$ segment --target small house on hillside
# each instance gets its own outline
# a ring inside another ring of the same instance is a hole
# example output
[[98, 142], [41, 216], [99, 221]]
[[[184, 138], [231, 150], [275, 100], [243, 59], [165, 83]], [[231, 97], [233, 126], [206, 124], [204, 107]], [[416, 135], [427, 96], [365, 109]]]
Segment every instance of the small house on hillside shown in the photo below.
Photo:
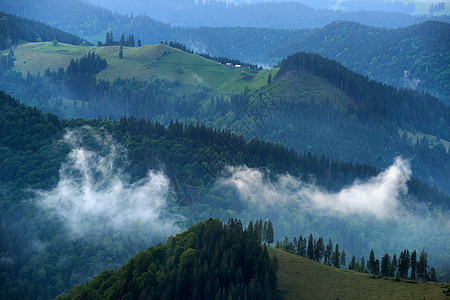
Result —
[[226, 63], [226, 66], [231, 66], [233, 64], [229, 63]]
[[243, 66], [239, 65], [235, 65], [235, 68], [241, 68]]

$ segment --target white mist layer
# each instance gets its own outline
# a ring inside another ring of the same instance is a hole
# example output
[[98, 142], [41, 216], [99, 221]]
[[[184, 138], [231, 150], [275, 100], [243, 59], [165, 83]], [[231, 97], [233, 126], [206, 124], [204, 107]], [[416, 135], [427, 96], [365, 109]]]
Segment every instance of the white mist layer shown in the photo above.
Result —
[[331, 193], [311, 184], [306, 184], [289, 175], [283, 175], [275, 183], [265, 179], [263, 173], [258, 170], [245, 167], [230, 167], [231, 176], [222, 180], [223, 184], [235, 187], [242, 198], [246, 199], [257, 205], [261, 209], [272, 209], [278, 204], [292, 204], [322, 214], [352, 214], [376, 217], [380, 219], [397, 215], [401, 195], [407, 193], [407, 182], [411, 175], [410, 163], [398, 157], [394, 164], [376, 176], [364, 182], [356, 181], [349, 187], [344, 188], [339, 192]]
[[55, 188], [50, 191], [38, 191], [38, 198], [42, 206], [54, 210], [58, 216], [62, 218], [73, 233], [80, 236], [98, 233], [106, 230], [123, 231], [131, 230], [134, 225], [143, 225], [149, 233], [172, 234], [176, 229], [175, 223], [177, 216], [167, 214], [166, 196], [169, 191], [169, 180], [162, 172], [150, 171], [144, 179], [134, 183], [127, 183], [128, 177], [124, 175], [116, 165], [116, 160], [126, 154], [117, 147], [109, 136], [104, 137], [94, 136], [97, 142], [102, 141], [102, 153], [106, 151], [104, 156], [85, 149], [81, 145], [79, 134], [72, 132], [68, 132], [63, 139], [73, 147], [68, 157], [68, 161], [60, 167], [60, 180]]

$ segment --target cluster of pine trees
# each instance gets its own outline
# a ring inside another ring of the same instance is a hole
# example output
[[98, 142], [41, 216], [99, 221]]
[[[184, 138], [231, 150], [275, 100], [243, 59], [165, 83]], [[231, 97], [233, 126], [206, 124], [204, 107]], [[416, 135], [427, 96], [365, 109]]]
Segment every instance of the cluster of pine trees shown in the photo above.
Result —
[[378, 275], [402, 278], [416, 280], [436, 281], [436, 268], [428, 266], [427, 254], [423, 249], [418, 259], [416, 250], [410, 253], [408, 249], [402, 250], [397, 260], [396, 253], [391, 257], [386, 252], [381, 259], [381, 269], [379, 259], [375, 260], [373, 250], [371, 252], [369, 261], [367, 266], [370, 273]]
[[[107, 32], [105, 38], [105, 43], [98, 42], [98, 46], [118, 46], [116, 45], [131, 47], [135, 47], [136, 45], [134, 34], [129, 34], [126, 38], [124, 33], [123, 32], [119, 41], [115, 41], [114, 38], [112, 30], [111, 32]], [[142, 46], [141, 45], [141, 41], [139, 39], [138, 41], [138, 47]]]
[[266, 246], [262, 247], [258, 238], [250, 228], [244, 229], [240, 220], [232, 219], [225, 224], [216, 219], [210, 219], [204, 222], [194, 225], [187, 231], [177, 235], [169, 237], [166, 244], [159, 244], [135, 255], [126, 265], [115, 271], [104, 271], [89, 282], [72, 290], [65, 296], [56, 299], [104, 298], [113, 299], [248, 299], [278, 299], [277, 276], [277, 257], [269, 258]]
[[322, 262], [326, 265], [333, 266], [337, 268], [345, 267], [346, 261], [346, 254], [345, 250], [340, 251], [338, 243], [337, 242], [333, 249], [333, 244], [330, 238], [326, 246], [322, 237], [316, 240], [310, 233], [308, 240], [301, 235], [298, 239], [295, 236], [290, 242], [287, 236], [283, 242], [277, 242], [275, 247], [291, 252], [318, 262]]
[[432, 4], [429, 9], [429, 12], [432, 13], [440, 11], [445, 9], [445, 2], [441, 2], [433, 4]]
[[[423, 249], [418, 260], [416, 250], [410, 253], [408, 249], [402, 250], [397, 260], [396, 253], [392, 257], [385, 253], [381, 259], [381, 264], [379, 259], [376, 259], [372, 248], [367, 264], [363, 255], [358, 262], [353, 254], [347, 269], [365, 273], [369, 273], [378, 276], [394, 277], [399, 278], [417, 280], [436, 281], [436, 271], [434, 267], [428, 266], [427, 254]], [[326, 246], [322, 237], [316, 240], [310, 233], [308, 240], [301, 235], [298, 239], [295, 236], [290, 242], [287, 236], [283, 242], [277, 241], [275, 247], [316, 261], [331, 266], [338, 268], [346, 268], [346, 253], [344, 249], [340, 250], [337, 242], [333, 250], [333, 244], [330, 238]]]
[[[94, 53], [96, 52], [89, 52], [88, 54], [79, 59], [72, 59], [65, 72], [63, 68], [59, 68], [58, 71], [51, 71], [47, 68], [43, 77], [50, 79], [53, 84], [52, 96], [57, 96], [64, 97], [64, 94], [68, 93], [76, 98], [86, 100], [91, 99], [92, 91], [95, 91], [98, 85], [94, 75], [107, 67], [107, 61], [99, 56]], [[31, 82], [39, 80], [39, 75], [33, 76], [28, 73], [27, 76], [27, 82]]]
[[72, 59], [66, 71], [66, 75], [74, 76], [78, 76], [86, 74], [93, 75], [99, 72], [107, 67], [107, 63], [106, 59], [101, 58], [100, 56], [95, 54], [95, 52], [90, 52], [81, 58], [76, 60]]
[[254, 234], [258, 241], [262, 242], [270, 247], [270, 244], [272, 244], [274, 240], [274, 230], [272, 222], [269, 220], [265, 220], [263, 224], [262, 219], [259, 219], [261, 220], [255, 222], [255, 224], [254, 225], [252, 220], [248, 223], [247, 229], [248, 231]]
[[9, 53], [6, 55], [2, 55], [0, 52], [0, 75], [4, 73], [6, 71], [12, 68], [14, 65], [15, 58], [13, 50], [11, 49]]

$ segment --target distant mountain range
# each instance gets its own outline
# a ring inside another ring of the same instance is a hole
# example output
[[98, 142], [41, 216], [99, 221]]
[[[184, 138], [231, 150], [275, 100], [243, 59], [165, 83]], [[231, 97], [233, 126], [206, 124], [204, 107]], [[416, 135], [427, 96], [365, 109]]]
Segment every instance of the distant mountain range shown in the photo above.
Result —
[[[205, 26], [217, 26], [225, 22], [230, 26], [231, 16], [253, 10], [256, 15], [263, 13], [262, 18], [258, 22], [264, 26], [288, 26], [287, 28], [301, 24], [299, 20], [289, 19], [290, 23], [282, 19], [294, 13], [306, 20], [306, 12], [313, 13], [315, 17], [326, 16], [331, 17], [332, 15], [339, 16], [339, 20], [345, 20], [356, 17], [356, 11], [365, 16], [371, 17], [367, 12], [372, 12], [372, 21], [384, 14], [394, 16], [393, 12], [398, 15], [444, 15], [450, 13], [450, 5], [441, 4], [437, 5], [438, 1], [434, 3], [422, 3], [399, 1], [373, 0], [349, 0], [345, 1], [327, 0], [274, 0], [270, 1], [252, 0], [171, 0], [165, 1], [157, 0], [149, 2], [145, 2], [134, 0], [128, 1], [125, 5], [122, 1], [114, 0], [88, 0], [93, 4], [122, 13], [144, 14], [173, 25], [190, 26], [200, 25]], [[233, 19], [234, 22], [244, 22], [248, 25], [257, 25], [251, 13], [243, 19]], [[270, 15], [279, 16], [278, 24], [269, 20]], [[267, 8], [274, 9], [272, 14], [268, 13]], [[289, 14], [285, 9], [293, 9]]]
[[39, 5], [22, 0], [14, 3], [4, 2], [0, 3], [0, 9], [4, 8], [12, 12], [47, 23], [57, 28], [73, 33], [94, 43], [105, 40], [106, 31], [113, 31], [117, 41], [123, 32], [127, 34], [133, 33], [137, 40], [142, 40], [143, 44], [155, 44], [166, 40], [181, 42], [194, 51], [208, 53], [215, 56], [234, 58], [271, 67], [288, 55], [301, 51], [315, 52], [336, 60], [353, 70], [376, 80], [399, 87], [410, 87], [429, 92], [450, 104], [449, 72], [447, 67], [450, 63], [450, 52], [447, 38], [450, 32], [448, 23], [432, 21], [403, 28], [391, 29], [371, 27], [352, 22], [334, 22], [324, 27], [310, 30], [288, 30], [278, 29], [223, 27], [219, 28], [203, 27], [185, 29], [171, 26], [144, 16], [132, 17], [114, 14], [107, 10], [81, 2], [73, 1], [56, 4], [49, 0], [42, 1]]
[[[168, 23], [173, 26], [190, 27], [206, 26], [211, 27], [247, 27], [288, 29], [319, 28], [337, 20], [357, 22], [371, 26], [391, 28], [402, 27], [420, 23], [430, 19], [448, 21], [450, 16], [434, 17], [430, 15], [424, 16], [413, 16], [409, 14], [401, 13], [397, 10], [391, 11], [376, 11], [372, 10], [344, 11], [332, 9], [317, 9], [298, 2], [272, 2], [252, 3], [244, 2], [237, 5], [231, 5], [221, 1], [210, 1], [205, 4], [195, 2], [191, 0], [143, 1], [134, 0], [125, 2], [115, 0], [111, 1], [90, 1], [109, 11], [100, 13], [103, 17], [107, 17], [108, 13], [121, 14], [140, 16], [145, 15], [162, 22]], [[78, 0], [62, 3], [55, 0], [41, 0], [37, 1], [27, 0], [4, 0], [0, 5], [0, 9], [5, 11], [45, 22], [52, 25], [56, 25], [58, 15], [52, 12], [56, 10], [66, 10], [64, 16], [68, 17], [75, 14], [81, 9], [86, 12], [97, 7]], [[90, 18], [91, 14], [87, 13], [84, 17]], [[113, 24], [109, 24], [110, 29], [113, 29]], [[84, 35], [77, 32], [79, 36], [84, 37]], [[112, 17], [108, 17], [110, 22]]]
[[[68, 118], [78, 117], [95, 118], [99, 116], [117, 119], [124, 115], [154, 119], [166, 124], [172, 119], [188, 122], [195, 120], [217, 128], [228, 128], [249, 138], [255, 137], [284, 144], [299, 152], [310, 151], [346, 161], [370, 163], [378, 167], [387, 167], [397, 155], [414, 158], [411, 165], [417, 176], [450, 192], [447, 180], [449, 156], [447, 149], [450, 141], [449, 120], [449, 108], [435, 97], [408, 89], [399, 90], [350, 71], [341, 64], [318, 55], [299, 53], [282, 62], [277, 76], [278, 68], [267, 70], [241, 69], [222, 65], [217, 62], [162, 44], [123, 48], [123, 57], [119, 58], [120, 46], [74, 46], [61, 43], [55, 45], [48, 42], [21, 44], [15, 51], [14, 67], [3, 73], [0, 87], [26, 103]], [[68, 67], [71, 60], [80, 59], [94, 51], [109, 63], [100, 70], [74, 74]], [[255, 123], [250, 112], [245, 108], [255, 109], [268, 103], [276, 104], [271, 113], [257, 116], [262, 119]], [[300, 57], [311, 66], [322, 66], [322, 68], [297, 69], [296, 57]], [[262, 122], [265, 126], [258, 126], [258, 122]], [[437, 145], [427, 150], [430, 145]]]

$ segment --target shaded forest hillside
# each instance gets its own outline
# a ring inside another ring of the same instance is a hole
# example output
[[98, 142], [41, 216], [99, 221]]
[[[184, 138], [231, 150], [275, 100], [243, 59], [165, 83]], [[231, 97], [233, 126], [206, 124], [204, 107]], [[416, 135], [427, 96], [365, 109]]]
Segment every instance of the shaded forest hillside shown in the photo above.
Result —
[[0, 50], [8, 49], [15, 45], [20, 41], [34, 42], [39, 41], [52, 41], [54, 40], [75, 45], [87, 44], [87, 42], [77, 36], [55, 28], [40, 22], [19, 17], [0, 11]]
[[450, 48], [448, 47], [450, 31], [450, 24], [444, 22], [428, 21], [423, 23], [393, 30], [384, 28], [371, 27], [360, 24], [348, 22], [335, 22], [320, 29], [313, 30], [304, 35], [294, 44], [287, 47], [283, 53], [288, 54], [298, 51], [313, 52], [340, 62], [345, 66], [354, 71], [367, 76], [372, 79], [398, 87], [407, 87], [426, 91], [441, 99], [446, 103], [450, 105], [450, 74], [448, 68], [450, 64]]
[[[163, 240], [175, 228], [182, 228], [211, 216], [224, 220], [240, 215], [247, 219], [259, 217], [267, 214], [231, 188], [220, 184], [228, 176], [224, 171], [229, 166], [255, 168], [267, 172], [267, 179], [276, 182], [277, 177], [290, 174], [299, 180], [311, 181], [330, 191], [338, 191], [356, 180], [368, 180], [379, 172], [371, 165], [346, 163], [306, 153], [299, 155], [283, 146], [256, 140], [249, 141], [226, 130], [215, 130], [202, 125], [172, 121], [167, 126], [132, 117], [124, 117], [114, 121], [91, 119], [62, 120], [51, 114], [45, 114], [34, 108], [27, 107], [5, 94], [1, 94], [0, 141], [0, 176], [2, 191], [1, 237], [0, 241], [2, 257], [2, 297], [10, 298], [35, 299], [37, 294], [44, 298], [53, 297], [87, 280], [105, 268], [115, 269], [148, 244]], [[315, 228], [324, 235], [331, 236], [337, 226], [343, 229], [337, 237], [352, 252], [363, 251], [373, 243], [384, 245], [402, 228], [389, 222], [384, 225], [370, 218], [355, 216], [343, 219], [320, 216], [311, 217], [306, 211], [289, 211], [293, 206], [281, 201], [272, 219], [281, 232], [288, 234]], [[143, 226], [141, 219], [132, 219], [117, 230], [114, 224], [117, 214], [111, 215], [98, 207], [105, 215], [101, 219], [78, 206], [88, 196], [100, 206], [105, 193], [109, 193], [107, 206], [120, 212], [139, 211], [145, 212], [151, 208], [123, 207], [116, 195], [131, 197], [139, 192], [143, 183], [151, 184], [157, 179], [168, 183], [157, 199], [167, 208], [157, 214], [170, 225], [166, 230], [153, 226]], [[426, 234], [419, 244], [414, 243], [417, 232], [408, 228], [398, 240], [404, 247], [405, 239], [419, 248], [431, 238], [435, 241], [436, 261], [445, 261], [445, 253], [441, 251], [443, 235], [431, 232], [432, 224], [442, 224], [442, 209], [446, 210], [449, 202], [447, 195], [413, 177], [407, 184], [411, 197], [423, 203], [431, 203], [432, 223], [422, 223], [422, 229]], [[73, 205], [59, 207], [56, 201], [61, 185], [79, 192], [61, 198]], [[82, 157], [90, 157], [89, 170], [79, 169], [73, 160]], [[117, 181], [128, 189], [120, 193], [112, 192]], [[74, 223], [74, 211], [64, 211], [71, 207], [79, 208], [76, 218], [82, 224]], [[354, 230], [363, 231], [366, 238], [362, 240], [354, 234]], [[81, 237], [74, 228], [90, 228]], [[150, 170], [163, 170], [163, 175], [148, 175]], [[102, 162], [110, 162], [113, 167], [106, 172]], [[79, 184], [85, 184], [90, 192], [85, 195]], [[95, 181], [87, 181], [80, 178], [91, 178]], [[77, 155], [84, 152], [87, 156]]]
[[193, 226], [185, 232], [169, 237], [166, 244], [160, 244], [137, 254], [125, 265], [116, 271], [108, 270], [102, 272], [91, 281], [70, 291], [67, 295], [56, 299], [95, 299], [121, 299], [125, 298], [174, 299], [278, 299], [277, 276], [276, 278], [277, 264], [276, 258], [270, 258], [266, 247], [262, 248], [259, 240], [252, 230], [243, 228], [241, 221], [237, 220], [231, 220], [224, 224], [217, 220], [211, 219]]
[[[315, 54], [300, 53], [292, 56], [281, 63], [281, 71], [275, 76], [278, 69], [264, 70], [230, 68], [213, 61], [166, 45], [144, 46], [136, 48], [124, 47], [122, 59], [118, 56], [119, 46], [93, 47], [70, 46], [66, 44], [32, 43], [17, 47], [16, 55], [8, 53], [0, 87], [26, 103], [67, 118], [82, 117], [86, 118], [109, 117], [117, 119], [126, 114], [158, 121], [165, 125], [176, 119], [183, 123], [200, 122], [219, 129], [228, 128], [249, 138], [256, 138], [282, 143], [301, 153], [307, 151], [337, 159], [355, 162], [366, 162], [382, 168], [388, 167], [399, 154], [411, 160], [414, 172], [419, 178], [448, 191], [449, 154], [447, 150], [449, 142], [449, 108], [431, 95], [409, 89], [400, 89], [380, 83], [351, 71], [339, 63]], [[106, 67], [81, 73], [70, 72], [79, 62], [74, 60], [89, 56], [91, 50], [96, 52], [102, 60], [107, 58]], [[42, 76], [43, 65], [33, 62], [43, 62], [49, 65]], [[290, 76], [291, 70], [302, 76]], [[63, 69], [64, 62], [70, 65]]]
[[[324, 28], [291, 30], [268, 28], [240, 27], [211, 27], [187, 28], [173, 27], [166, 23], [159, 22], [145, 16], [125, 16], [82, 2], [77, 1], [54, 5], [51, 1], [38, 4], [14, 1], [12, 4], [7, 1], [0, 4], [0, 9], [26, 17], [38, 20], [86, 39], [94, 43], [104, 41], [106, 32], [113, 32], [117, 38], [123, 33], [132, 34], [144, 44], [153, 44], [168, 40], [180, 42], [196, 52], [219, 56], [234, 58], [268, 67], [275, 65], [288, 55], [301, 51], [315, 52], [339, 61], [349, 68], [382, 82], [399, 87], [411, 87], [426, 90], [447, 103], [449, 99], [448, 74], [444, 63], [450, 55], [444, 55], [448, 51], [447, 42], [449, 17], [438, 18], [431, 22], [404, 24], [405, 28], [391, 29], [361, 25], [366, 18], [349, 20], [354, 22], [336, 22], [333, 18], [319, 26]], [[344, 17], [337, 20], [346, 20]]]

